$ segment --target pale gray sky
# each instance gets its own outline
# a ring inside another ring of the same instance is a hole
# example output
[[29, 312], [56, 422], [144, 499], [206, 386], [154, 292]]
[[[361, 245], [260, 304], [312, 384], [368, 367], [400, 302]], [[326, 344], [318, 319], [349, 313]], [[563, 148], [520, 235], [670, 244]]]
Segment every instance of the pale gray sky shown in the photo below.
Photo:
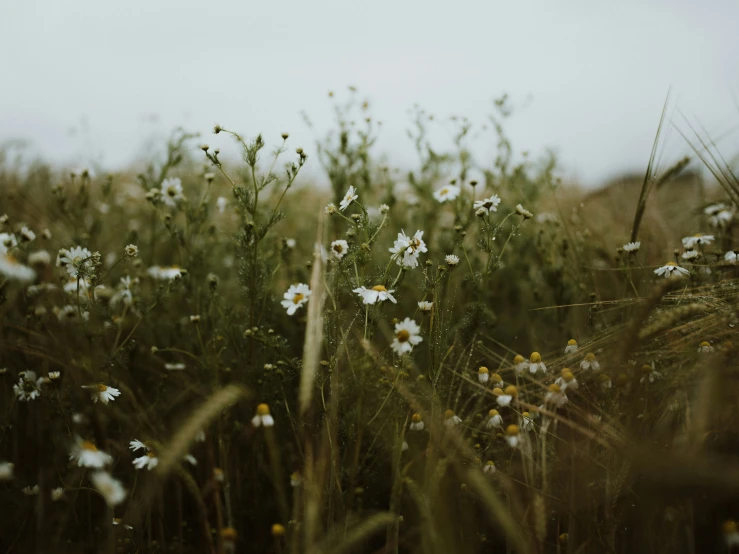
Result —
[[[593, 0], [424, 1], [394, 0], [239, 1], [131, 0], [122, 3], [103, 0], [25, 0], [0, 4], [0, 143], [12, 138], [29, 139], [37, 151], [52, 160], [79, 164], [98, 156], [112, 170], [134, 159], [153, 136], [162, 136], [177, 124], [207, 134], [215, 121], [250, 135], [259, 132], [277, 138], [283, 130], [291, 131], [291, 144], [313, 150], [313, 136], [299, 115], [303, 109], [320, 128], [331, 121], [327, 90], [343, 92], [353, 84], [372, 102], [374, 116], [384, 122], [379, 147], [399, 166], [413, 163], [413, 151], [405, 135], [408, 109], [416, 102], [439, 117], [458, 113], [480, 122], [496, 96], [507, 91], [519, 105], [530, 95], [533, 99], [509, 127], [517, 150], [555, 147], [568, 173], [589, 185], [625, 169], [644, 169], [667, 90], [672, 86], [673, 104], [717, 136], [739, 125], [739, 113], [732, 95], [739, 95], [739, 3], [735, 0], [623, 0], [616, 2]], [[687, 150], [675, 132], [665, 150], [671, 159]], [[728, 156], [739, 150], [736, 132], [723, 143]], [[87, 132], [71, 134], [85, 122]]]

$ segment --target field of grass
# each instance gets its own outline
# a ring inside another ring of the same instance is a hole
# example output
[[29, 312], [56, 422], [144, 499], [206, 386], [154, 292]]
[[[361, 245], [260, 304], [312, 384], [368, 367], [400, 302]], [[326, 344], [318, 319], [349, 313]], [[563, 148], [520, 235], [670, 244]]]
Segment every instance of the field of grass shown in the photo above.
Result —
[[[206, 139], [176, 131], [162, 157], [132, 172], [66, 171], [37, 162], [19, 166], [7, 150], [0, 163], [0, 552], [209, 553], [545, 553], [726, 552], [739, 545], [739, 381], [737, 323], [739, 272], [735, 219], [739, 182], [714, 145], [694, 134], [692, 159], [663, 161], [653, 152], [645, 175], [585, 191], [561, 182], [554, 158], [518, 154], [505, 135], [507, 103], [500, 99], [489, 122], [498, 145], [483, 161], [469, 154], [474, 121], [450, 120], [454, 147], [445, 152], [428, 142], [429, 115], [416, 110], [409, 135], [419, 154], [414, 170], [401, 173], [385, 166], [375, 146], [376, 127], [359, 102], [337, 103], [335, 131], [311, 145], [294, 145], [288, 137], [241, 136], [225, 121]], [[244, 154], [240, 161], [222, 159], [219, 147], [235, 140]], [[327, 176], [318, 186], [304, 179], [307, 166]]]

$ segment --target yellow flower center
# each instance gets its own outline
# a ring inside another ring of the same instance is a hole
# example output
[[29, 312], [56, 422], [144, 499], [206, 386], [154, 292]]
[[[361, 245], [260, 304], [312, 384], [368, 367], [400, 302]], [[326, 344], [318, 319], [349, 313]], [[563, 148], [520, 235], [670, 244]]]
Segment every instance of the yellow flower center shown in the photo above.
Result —
[[407, 342], [410, 338], [410, 334], [408, 330], [402, 329], [396, 333], [396, 337], [398, 341], [402, 343]]
[[284, 535], [286, 531], [284, 526], [280, 524], [273, 524], [271, 530], [272, 535], [276, 537]]
[[445, 412], [445, 417], [448, 419], [454, 416], [455, 415], [453, 410], [449, 409], [448, 408]]
[[221, 537], [225, 540], [234, 541], [237, 539], [238, 535], [237, 531], [231, 527], [227, 527], [220, 530]]
[[444, 196], [448, 194], [449, 190], [448, 188], [445, 188], [440, 191], [440, 196]]
[[525, 358], [521, 355], [519, 354], [514, 357], [513, 362], [515, 364], [519, 364], [525, 361]]
[[704, 341], [700, 343], [700, 347], [709, 347], [711, 346], [709, 342], [708, 341]]
[[107, 386], [101, 383], [97, 385], [97, 387], [99, 392], [105, 392], [108, 388]]
[[503, 391], [501, 388], [497, 387], [495, 387], [494, 389], [493, 387], [492, 393], [496, 396], [498, 396], [503, 395]]
[[498, 374], [496, 373], [491, 375], [491, 381], [494, 383], [501, 383], [502, 381], [502, 377]]
[[674, 267], [678, 265], [674, 262], [670, 261], [671, 262], [668, 262], [664, 265], [667, 266]]
[[567, 344], [570, 346], [575, 346], [577, 345], [577, 341], [574, 339], [570, 339]]
[[532, 352], [532, 354], [530, 356], [530, 362], [533, 363], [537, 363], [541, 362], [541, 355], [537, 352]]
[[486, 464], [488, 466], [492, 466], [494, 467], [495, 465], [493, 461], [489, 460], [488, 460]]
[[519, 428], [516, 424], [512, 424], [508, 426], [506, 430], [506, 434], [509, 436], [514, 436], [519, 434]]
[[385, 286], [381, 285], [376, 285], [372, 287], [372, 290], [379, 292], [387, 292], [387, 290]]
[[150, 451], [147, 453], [147, 457], [150, 458], [154, 458], [155, 456], [154, 452]]
[[575, 379], [573, 373], [568, 371], [569, 372], [563, 372], [562, 376], [563, 378], [566, 382], [570, 382]]
[[649, 373], [651, 373], [653, 370], [651, 366], [647, 364], [644, 364], [641, 369], [642, 372], [646, 374]]
[[530, 416], [529, 412], [523, 412], [522, 415], [523, 417], [528, 418]]
[[90, 441], [83, 441], [81, 444], [81, 449], [88, 451], [95, 452], [97, 451], [95, 444]]
[[596, 356], [591, 352], [590, 352], [586, 354], [585, 359], [590, 362], [594, 361], [596, 358]]
[[263, 416], [268, 415], [270, 414], [270, 410], [268, 404], [264, 403], [260, 403], [257, 407], [257, 415]]
[[561, 388], [556, 384], [551, 384], [550, 386], [549, 384], [548, 390], [552, 393], [559, 393], [561, 392]]
[[412, 421], [415, 423], [417, 423], [421, 421], [421, 415], [417, 413], [414, 413], [412, 417]]
[[343, 250], [343, 245], [339, 243], [337, 243], [333, 245], [333, 250], [338, 253], [341, 253]]
[[296, 293], [293, 298], [293, 303], [295, 304], [299, 304], [305, 297], [302, 293]]
[[499, 413], [496, 409], [491, 409], [489, 412], [489, 417], [493, 417], [500, 414]]
[[478, 369], [478, 373], [481, 374], [488, 374], [489, 372], [488, 368], [483, 366], [482, 366]]
[[518, 392], [516, 387], [512, 385], [509, 385], [509, 386], [505, 388], [505, 394], [513, 397], [517, 397]]

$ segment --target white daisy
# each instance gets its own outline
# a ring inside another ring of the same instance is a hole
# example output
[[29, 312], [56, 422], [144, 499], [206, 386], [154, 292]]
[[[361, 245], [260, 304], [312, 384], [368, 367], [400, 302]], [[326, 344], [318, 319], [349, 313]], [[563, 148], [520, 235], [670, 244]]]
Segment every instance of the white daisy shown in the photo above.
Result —
[[154, 452], [150, 451], [144, 455], [138, 458], [135, 458], [132, 463], [136, 469], [141, 469], [145, 468], [150, 471], [157, 466], [159, 461]]
[[584, 370], [588, 370], [599, 371], [600, 369], [600, 365], [596, 358], [595, 354], [588, 352], [580, 364], [580, 368]]
[[185, 369], [186, 365], [183, 363], [165, 363], [165, 369], [169, 371], [180, 371]]
[[685, 249], [691, 249], [697, 245], [708, 245], [712, 243], [715, 237], [712, 235], [705, 235], [701, 233], [698, 233], [691, 237], [686, 237], [682, 239], [682, 243]]
[[528, 412], [522, 412], [520, 420], [520, 428], [524, 431], [528, 431], [532, 429], [534, 424], [533, 419]]
[[484, 213], [489, 213], [497, 210], [498, 205], [500, 204], [501, 200], [495, 193], [491, 197], [480, 200], [475, 201], [473, 205], [473, 210], [477, 212], [484, 209]]
[[517, 204], [516, 209], [516, 213], [521, 216], [525, 219], [529, 219], [533, 217], [533, 214], [522, 206], [521, 204]]
[[561, 376], [555, 380], [555, 384], [559, 386], [563, 393], [567, 390], [576, 390], [579, 388], [579, 384], [577, 380], [574, 375], [569, 368], [563, 368], [561, 372]]
[[105, 385], [102, 383], [94, 385], [82, 386], [81, 388], [92, 390], [91, 397], [94, 403], [100, 402], [103, 404], [107, 404], [112, 401], [121, 394], [119, 389]]
[[0, 253], [0, 275], [2, 275], [8, 279], [24, 282], [29, 282], [35, 280], [36, 273], [33, 269], [19, 262], [11, 255], [7, 253]]
[[407, 267], [414, 268], [418, 266], [418, 258], [421, 253], [428, 252], [425, 243], [422, 239], [423, 231], [417, 230], [413, 237], [409, 237], [402, 231], [398, 233], [398, 237], [394, 244], [393, 248], [388, 249], [396, 261], [397, 265]]
[[136, 439], [135, 439], [131, 441], [130, 440], [129, 447], [133, 452], [135, 452], [141, 449], [142, 449], [148, 452], [149, 448], [145, 443]]
[[4, 233], [0, 233], [0, 254], [6, 253], [13, 248], [17, 246], [18, 242], [14, 234], [7, 233], [3, 232]]
[[539, 371], [543, 372], [547, 371], [546, 365], [542, 362], [541, 355], [537, 352], [531, 352], [528, 368], [531, 374], [535, 374]]
[[420, 431], [424, 429], [424, 423], [420, 414], [414, 413], [412, 417], [412, 421], [409, 426], [409, 429], [413, 431]]
[[434, 198], [439, 202], [442, 203], [456, 199], [461, 192], [459, 187], [455, 185], [448, 185], [439, 189], [433, 193]]
[[50, 371], [47, 376], [50, 380], [54, 380], [59, 379], [61, 375], [60, 371]]
[[734, 212], [729, 210], [722, 210], [717, 213], [710, 216], [708, 220], [710, 225], [717, 228], [722, 228], [727, 226], [729, 222], [733, 219]]
[[601, 389], [605, 392], [606, 392], [612, 388], [612, 382], [610, 378], [607, 374], [604, 373], [599, 375], [599, 380]]
[[120, 482], [111, 476], [108, 472], [102, 471], [98, 471], [91, 474], [90, 479], [94, 487], [104, 498], [109, 507], [113, 507], [119, 504], [125, 500], [127, 492]]
[[514, 357], [513, 362], [514, 368], [517, 373], [521, 373], [529, 368], [529, 363], [522, 355], [518, 354]]
[[171, 207], [176, 207], [177, 203], [184, 199], [183, 189], [180, 178], [168, 178], [163, 181], [161, 187], [161, 200], [167, 205]]
[[698, 251], [694, 250], [688, 250], [684, 252], [683, 252], [681, 256], [682, 259], [687, 260], [692, 260], [697, 258], [701, 255]]
[[488, 382], [490, 375], [489, 376], [489, 371], [487, 367], [481, 366], [478, 370], [478, 380], [480, 383], [484, 383]]
[[433, 302], [427, 301], [419, 301], [418, 304], [418, 308], [423, 312], [429, 312], [432, 310], [433, 306]]
[[492, 394], [496, 396], [496, 401], [500, 407], [505, 407], [509, 406], [513, 399], [517, 397], [517, 391], [516, 386], [510, 385], [503, 390], [501, 388], [497, 387], [492, 390]]
[[562, 390], [560, 386], [556, 384], [552, 384], [548, 386], [548, 391], [545, 396], [544, 399], [545, 404], [550, 404], [558, 408], [562, 408], [568, 403], [568, 399], [566, 395]]
[[462, 422], [462, 419], [456, 415], [453, 410], [447, 409], [445, 412], [445, 425], [448, 427], [452, 427], [457, 425]]
[[38, 494], [40, 489], [39, 485], [34, 485], [36, 486], [27, 486], [22, 489], [23, 493], [29, 496], [34, 496]]
[[19, 401], [26, 402], [37, 399], [41, 394], [41, 386], [46, 383], [46, 379], [42, 377], [38, 378], [37, 379], [36, 372], [29, 370], [19, 373], [20, 378], [18, 383], [14, 385], [13, 389], [15, 394]]
[[570, 339], [567, 344], [567, 345], [564, 350], [565, 355], [573, 353], [577, 351], [578, 349], [578, 344], [576, 340], [574, 339]]
[[36, 236], [34, 232], [27, 227], [23, 226], [19, 233], [22, 241], [26, 242], [30, 242], [34, 240], [35, 240]]
[[14, 465], [13, 463], [5, 461], [1, 461], [0, 464], [0, 482], [9, 480], [13, 479]]
[[302, 483], [302, 477], [300, 473], [301, 472], [295, 471], [290, 476], [290, 483], [293, 488], [300, 486]]
[[85, 273], [85, 269], [90, 264], [92, 256], [92, 252], [86, 248], [76, 246], [70, 249], [61, 249], [58, 253], [56, 263], [56, 267], [64, 267], [70, 275], [75, 278]]
[[498, 411], [494, 409], [491, 409], [488, 414], [489, 418], [486, 424], [486, 428], [502, 428], [503, 420]]
[[331, 243], [331, 253], [334, 258], [338, 259], [342, 259], [348, 252], [349, 246], [346, 240], [340, 239], [341, 240], [336, 240]]
[[112, 525], [117, 526], [121, 525], [124, 529], [129, 530], [133, 530], [133, 527], [129, 525], [125, 524], [123, 524], [121, 519], [119, 518], [113, 518], [112, 523]]
[[735, 264], [739, 261], [739, 257], [735, 251], [727, 251], [724, 256], [724, 260], [729, 263]]
[[363, 286], [353, 290], [353, 292], [359, 295], [362, 299], [364, 304], [373, 304], [389, 300], [393, 303], [397, 303], [397, 302], [393, 295], [394, 289], [388, 290], [384, 285], [376, 285], [369, 289], [368, 289]]
[[447, 255], [446, 257], [445, 255], [445, 260], [448, 265], [453, 267], [459, 264], [459, 257], [455, 255]]
[[282, 307], [287, 309], [287, 315], [292, 315], [301, 307], [308, 302], [311, 292], [310, 288], [307, 284], [299, 283], [300, 284], [291, 285], [288, 290], [284, 294], [281, 303]]
[[640, 383], [645, 383], [647, 382], [652, 383], [663, 378], [663, 375], [655, 369], [654, 365], [644, 364], [641, 369], [643, 375], [640, 380]]
[[265, 403], [262, 403], [257, 406], [257, 410], [255, 415], [252, 419], [251, 422], [254, 427], [258, 427], [262, 426], [267, 427], [272, 427], [274, 424], [274, 420], [270, 413], [269, 405]]
[[219, 212], [219, 213], [223, 214], [225, 211], [228, 202], [226, 198], [222, 196], [219, 196], [216, 201], [216, 205]]
[[330, 203], [324, 208], [324, 212], [328, 215], [333, 215], [337, 212], [337, 208], [334, 203]]
[[496, 471], [496, 467], [493, 461], [489, 460], [488, 460], [483, 468], [483, 472], [489, 474], [494, 474]]
[[168, 280], [168, 281], [180, 279], [185, 271], [185, 270], [177, 266], [160, 266], [156, 265], [151, 267], [147, 270], [148, 274], [152, 277], [159, 280]]
[[97, 449], [96, 445], [93, 442], [84, 440], [79, 437], [77, 437], [70, 453], [69, 460], [77, 462], [78, 467], [98, 468], [102, 468], [106, 465], [112, 463], [113, 459], [110, 455]]
[[339, 207], [340, 211], [344, 211], [351, 203], [357, 200], [358, 196], [357, 192], [354, 186], [350, 186], [344, 197], [340, 203]]
[[623, 245], [622, 248], [624, 252], [633, 253], [639, 251], [641, 245], [640, 241], [635, 241], [637, 242], [630, 242]]
[[39, 250], [30, 253], [27, 260], [29, 265], [48, 266], [51, 262], [51, 256], [48, 251], [44, 250]]
[[706, 354], [713, 353], [714, 351], [714, 347], [708, 341], [704, 341], [702, 342], [701, 342], [698, 348], [698, 353]]
[[394, 330], [395, 337], [391, 344], [391, 348], [399, 355], [411, 352], [413, 348], [423, 340], [420, 334], [421, 329], [415, 321], [407, 317], [403, 321], [396, 324]]
[[666, 279], [672, 276], [681, 277], [685, 275], [689, 275], [689, 271], [679, 266], [674, 262], [667, 262], [665, 265], [654, 270], [654, 273], [659, 276], [664, 276]]
[[520, 441], [520, 431], [517, 425], [512, 424], [507, 427], [506, 432], [506, 440], [511, 448], [517, 448]]
[[51, 490], [51, 500], [53, 501], [57, 501], [61, 499], [64, 495], [64, 491], [63, 487], [58, 487]]

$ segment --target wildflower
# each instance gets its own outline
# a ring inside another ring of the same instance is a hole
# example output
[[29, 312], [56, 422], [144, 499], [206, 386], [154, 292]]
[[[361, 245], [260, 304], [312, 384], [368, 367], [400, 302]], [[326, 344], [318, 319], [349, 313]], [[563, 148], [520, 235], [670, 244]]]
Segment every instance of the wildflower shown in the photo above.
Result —
[[331, 254], [337, 259], [341, 259], [348, 253], [349, 246], [346, 240], [340, 239], [342, 240], [336, 240], [331, 243]]
[[580, 364], [580, 368], [584, 370], [588, 370], [599, 371], [600, 369], [600, 365], [596, 358], [595, 354], [588, 352]]
[[180, 178], [169, 178], [162, 181], [161, 188], [162, 201], [167, 205], [175, 208], [178, 202], [184, 199], [182, 184]]
[[5, 481], [11, 480], [13, 478], [14, 464], [3, 460], [0, 464], [0, 482]]
[[271, 533], [273, 537], [280, 537], [285, 535], [286, 531], [285, 527], [278, 523], [276, 523], [272, 525], [271, 529]]
[[423, 430], [425, 425], [419, 413], [414, 413], [412, 416], [412, 421], [409, 427], [410, 430], [419, 431]]
[[384, 285], [376, 285], [369, 289], [368, 289], [363, 286], [353, 290], [357, 294], [362, 298], [364, 304], [375, 304], [389, 299], [392, 303], [397, 303], [397, 302], [393, 295], [394, 289], [388, 290]]
[[532, 352], [530, 356], [530, 360], [528, 366], [530, 373], [535, 374], [539, 371], [546, 372], [547, 368], [541, 359], [541, 355], [537, 352]]
[[39, 250], [30, 253], [27, 261], [29, 265], [46, 266], [51, 263], [51, 257], [49, 253], [45, 250]]
[[698, 353], [713, 353], [714, 351], [714, 347], [708, 341], [705, 341], [701, 342], [698, 348]]
[[220, 483], [224, 482], [225, 480], [225, 475], [223, 469], [216, 467], [214, 468], [213, 469], [213, 476], [214, 480]]
[[522, 412], [520, 420], [520, 426], [523, 431], [528, 431], [533, 429], [533, 418], [531, 417], [529, 412]]
[[19, 401], [26, 402], [37, 399], [41, 394], [41, 386], [47, 381], [43, 378], [37, 378], [36, 373], [30, 370], [19, 373], [19, 381], [13, 388], [15, 394]]
[[559, 386], [564, 393], [567, 389], [576, 390], [579, 388], [579, 384], [577, 380], [574, 375], [569, 368], [563, 368], [561, 371], [561, 376], [555, 380], [555, 384]]
[[735, 251], [727, 251], [724, 256], [724, 260], [729, 263], [736, 264], [738, 260], [739, 262], [739, 257]]
[[[78, 309], [71, 305], [67, 305], [61, 308], [55, 308], [55, 312], [58, 320], [61, 322], [73, 322], [77, 321], [80, 316]], [[81, 317], [84, 321], [89, 319], [89, 312], [85, 311], [86, 312], [82, 312]]]
[[446, 262], [449, 266], [453, 267], [459, 264], [459, 257], [455, 255], [448, 255], [444, 257]]
[[390, 207], [386, 204], [381, 204], [379, 207], [380, 214], [384, 215], [390, 212]]
[[337, 213], [337, 208], [334, 203], [330, 203], [324, 208], [324, 212], [328, 215], [333, 215]]
[[520, 440], [519, 435], [520, 433], [518, 425], [512, 424], [506, 428], [506, 440], [511, 448], [516, 448], [518, 445]]
[[290, 286], [287, 292], [284, 293], [281, 303], [282, 307], [287, 309], [287, 314], [292, 315], [301, 307], [308, 302], [311, 292], [309, 286], [302, 283]]
[[187, 366], [183, 363], [165, 363], [165, 369], [169, 371], [177, 371], [184, 370]]
[[292, 487], [297, 487], [301, 485], [302, 483], [302, 478], [300, 472], [296, 471], [290, 475], [290, 483]]
[[223, 214], [225, 211], [228, 202], [226, 198], [222, 196], [219, 196], [216, 200], [216, 206], [219, 212], [219, 213]]
[[498, 411], [492, 408], [488, 413], [489, 418], [486, 424], [486, 428], [502, 428], [503, 420]]
[[462, 422], [461, 418], [456, 415], [453, 410], [447, 409], [445, 412], [445, 425], [448, 427], [452, 427], [457, 425]]
[[70, 249], [61, 249], [58, 254], [56, 263], [57, 267], [64, 267], [72, 278], [84, 276], [86, 263], [92, 258], [92, 253], [86, 248], [76, 246]]
[[533, 214], [529, 211], [524, 208], [521, 204], [517, 204], [516, 208], [516, 212], [519, 216], [520, 214], [524, 219], [528, 219], [533, 217]]
[[447, 185], [438, 190], [433, 193], [434, 198], [439, 202], [442, 203], [456, 199], [460, 192], [460, 188], [455, 185]]
[[138, 256], [139, 251], [137, 246], [133, 244], [130, 244], [125, 247], [125, 253], [128, 257], [133, 258]]
[[643, 375], [640, 380], [640, 383], [644, 383], [648, 381], [649, 383], [653, 383], [657, 380], [659, 380], [663, 378], [662, 374], [654, 369], [654, 365], [644, 364], [641, 369]]
[[63, 487], [58, 487], [51, 490], [51, 500], [53, 501], [57, 501], [61, 499], [64, 495], [64, 491]]
[[24, 282], [28, 282], [34, 280], [36, 275], [35, 271], [31, 268], [19, 262], [12, 256], [6, 253], [0, 253], [0, 274], [9, 279]]
[[221, 529], [220, 534], [224, 542], [229, 544], [231, 549], [238, 537], [238, 533], [234, 528], [230, 527], [225, 528]]
[[698, 251], [694, 250], [688, 250], [684, 252], [683, 252], [681, 256], [682, 259], [687, 260], [692, 260], [697, 258], [701, 255]]
[[17, 240], [15, 235], [8, 233], [4, 232], [0, 234], [0, 254], [6, 253], [13, 248], [17, 246]]
[[433, 306], [433, 302], [427, 301], [419, 301], [418, 304], [418, 308], [423, 312], [429, 312], [432, 310]]
[[95, 385], [82, 386], [83, 389], [92, 389], [91, 397], [96, 404], [99, 400], [103, 404], [107, 404], [120, 395], [120, 390], [113, 387], [106, 386], [102, 383]]
[[494, 462], [490, 460], [488, 460], [483, 468], [483, 472], [485, 473], [492, 474], [496, 472], [496, 468]]
[[297, 243], [295, 239], [293, 238], [286, 238], [285, 241], [285, 245], [287, 249], [293, 249], [295, 248]]
[[108, 472], [102, 471], [97, 471], [92, 474], [90, 478], [94, 487], [104, 498], [109, 507], [113, 507], [121, 503], [125, 499], [127, 492], [120, 482], [111, 476]]
[[578, 349], [578, 344], [576, 340], [574, 339], [570, 339], [567, 344], [565, 348], [564, 353], [565, 355], [576, 352]]
[[147, 270], [148, 274], [152, 277], [159, 280], [166, 280], [170, 281], [180, 279], [185, 271], [185, 270], [177, 266], [160, 266], [156, 265], [151, 267]]
[[83, 440], [78, 436], [69, 457], [70, 461], [76, 461], [79, 467], [98, 468], [102, 468], [106, 465], [112, 463], [113, 459], [110, 455], [97, 449], [96, 445], [92, 441]]
[[146, 444], [141, 441], [135, 439], [129, 442], [129, 448], [134, 452], [139, 451], [137, 450], [143, 449], [147, 451], [149, 450], [149, 448]]
[[413, 348], [423, 340], [420, 334], [420, 328], [416, 322], [410, 318], [406, 317], [403, 321], [396, 324], [394, 329], [395, 337], [391, 344], [391, 348], [399, 355], [411, 352]]
[[567, 404], [568, 400], [567, 396], [564, 393], [559, 385], [555, 384], [551, 384], [548, 388], [548, 391], [545, 396], [544, 400], [545, 404], [551, 404], [557, 407], [557, 408], [561, 408]]
[[135, 468], [140, 470], [144, 468], [150, 471], [155, 468], [158, 464], [159, 460], [158, 459], [153, 451], [148, 451], [147, 453], [133, 460], [133, 464]]
[[637, 242], [630, 242], [623, 245], [622, 248], [624, 252], [633, 253], [635, 253], [639, 251], [641, 245], [640, 241], [635, 241]]
[[127, 530], [131, 530], [134, 528], [131, 526], [126, 524], [122, 524], [122, 520], [119, 518], [113, 518], [112, 523], [112, 525], [117, 526], [121, 525]]
[[713, 211], [709, 213], [709, 208], [706, 208], [705, 213], [709, 215], [708, 221], [711, 226], [716, 228], [721, 227], [726, 227], [729, 222], [733, 219], [734, 213], [732, 210], [727, 209], [724, 204], [720, 204], [721, 208], [717, 210], [714, 209]]
[[654, 272], [656, 275], [661, 276], [668, 278], [675, 274], [675, 276], [680, 277], [684, 275], [689, 275], [689, 271], [679, 266], [673, 262], [667, 262], [664, 266], [657, 268]]
[[409, 237], [402, 231], [398, 233], [398, 237], [394, 244], [393, 248], [389, 249], [393, 256], [399, 266], [414, 268], [418, 266], [418, 258], [421, 253], [428, 252], [425, 243], [422, 239], [423, 231], [417, 230], [413, 237]]
[[478, 370], [478, 380], [480, 383], [484, 383], [488, 382], [489, 378], [489, 371], [487, 367], [481, 366]]
[[491, 384], [495, 387], [501, 388], [505, 387], [505, 384], [502, 378], [499, 374], [495, 373], [490, 375], [490, 380]]
[[739, 529], [736, 522], [732, 520], [726, 520], [722, 525], [722, 531], [727, 548], [729, 550], [739, 545]]
[[263, 425], [265, 427], [272, 427], [274, 424], [274, 420], [270, 413], [269, 407], [266, 403], [262, 403], [257, 406], [257, 410], [256, 415], [252, 418], [251, 422], [254, 427], [258, 427]]
[[23, 493], [29, 496], [33, 496], [38, 494], [40, 489], [39, 485], [34, 485], [36, 486], [27, 486], [22, 489]]
[[518, 354], [513, 359], [514, 368], [517, 373], [520, 373], [529, 368], [529, 363], [522, 355]]
[[351, 203], [357, 200], [358, 196], [357, 192], [354, 186], [350, 186], [342, 201], [340, 202], [339, 209], [340, 211], [344, 211]]
[[703, 235], [702, 233], [698, 233], [691, 237], [686, 237], [682, 239], [682, 243], [685, 249], [692, 249], [696, 245], [709, 245], [716, 238], [712, 235]]
[[473, 209], [477, 213], [484, 209], [484, 213], [487, 214], [491, 212], [497, 211], [497, 208], [501, 201], [500, 197], [494, 193], [491, 197], [480, 200], [475, 201], [473, 205]]
[[604, 373], [599, 376], [599, 380], [601, 388], [604, 391], [608, 391], [611, 387], [612, 389], [612, 382], [610, 378], [607, 374]]

